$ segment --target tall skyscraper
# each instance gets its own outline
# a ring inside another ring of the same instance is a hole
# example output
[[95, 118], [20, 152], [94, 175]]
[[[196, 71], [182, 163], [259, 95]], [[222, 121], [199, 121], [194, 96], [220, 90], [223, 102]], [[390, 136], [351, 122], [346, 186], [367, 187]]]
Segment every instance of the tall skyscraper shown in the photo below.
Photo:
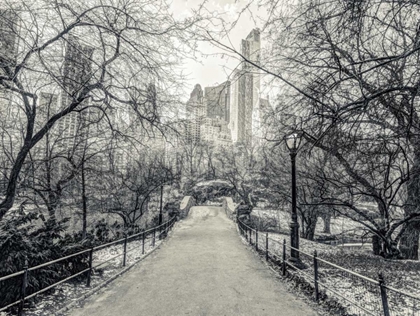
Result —
[[[0, 9], [0, 75], [6, 75], [6, 69], [10, 67], [13, 70], [16, 58], [18, 42], [18, 16], [13, 10], [4, 10]], [[0, 111], [5, 124], [7, 120], [9, 124], [16, 120], [17, 112], [12, 110], [18, 107], [11, 107], [12, 95], [10, 92], [0, 85]]]
[[[69, 36], [64, 57], [63, 74], [63, 88], [61, 100], [62, 108], [65, 108], [69, 106], [89, 81], [91, 75], [91, 71], [93, 48], [80, 44], [76, 38]], [[62, 136], [67, 139], [68, 147], [74, 145], [74, 138], [76, 135], [81, 119], [80, 114], [73, 112], [63, 117], [59, 122], [59, 129]]]
[[[10, 171], [10, 157], [13, 157], [14, 148], [22, 142], [20, 119], [23, 114], [18, 104], [13, 104], [13, 93], [0, 84], [0, 170], [0, 194], [6, 189], [8, 176]], [[0, 9], [0, 76], [7, 76], [7, 68], [14, 72], [14, 66], [18, 50], [19, 24], [19, 18], [15, 11], [4, 9]]]
[[211, 87], [205, 87], [204, 92], [204, 99], [206, 104], [207, 116], [209, 118], [218, 118], [222, 119], [226, 122], [229, 122], [230, 112], [230, 81], [227, 81], [219, 85]]
[[274, 116], [274, 112], [271, 106], [268, 97], [267, 99], [259, 98], [257, 103], [253, 110], [252, 126], [253, 134], [253, 143], [259, 143], [266, 138], [270, 136], [267, 135], [269, 124], [270, 119]]
[[[242, 39], [241, 52], [244, 57], [252, 62], [257, 65], [260, 65], [260, 51], [261, 47], [260, 38], [260, 29], [253, 29], [246, 38], [247, 39], [243, 40]], [[242, 64], [242, 70], [243, 70], [252, 75], [252, 104], [254, 108], [257, 103], [260, 95], [260, 76], [258, 68], [255, 67], [251, 64], [246, 62]]]
[[198, 142], [200, 139], [200, 127], [204, 118], [206, 115], [206, 109], [203, 100], [204, 95], [202, 90], [201, 85], [197, 84], [191, 94], [190, 93], [190, 98], [186, 105], [187, 123], [187, 137], [190, 142]]
[[257, 69], [249, 61], [257, 65], [260, 63], [260, 31], [254, 28], [249, 34], [241, 43], [241, 54], [246, 58], [241, 65], [241, 69], [234, 72], [231, 85], [231, 101], [229, 127], [230, 127], [233, 141], [247, 145], [252, 145], [252, 124], [253, 110], [259, 101], [260, 85], [260, 77]]

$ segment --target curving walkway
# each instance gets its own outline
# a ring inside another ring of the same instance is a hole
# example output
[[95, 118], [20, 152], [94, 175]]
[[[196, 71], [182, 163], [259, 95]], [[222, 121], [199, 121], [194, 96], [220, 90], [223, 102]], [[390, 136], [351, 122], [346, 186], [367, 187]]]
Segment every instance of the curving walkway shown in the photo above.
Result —
[[228, 219], [221, 208], [208, 206], [193, 207], [187, 219], [178, 223], [171, 237], [154, 253], [129, 272], [118, 279], [98, 294], [88, 299], [81, 308], [76, 308], [68, 313], [72, 316], [92, 316], [189, 315], [265, 315], [304, 316], [318, 315], [302, 301], [286, 290], [285, 286], [276, 279], [274, 274], [264, 265], [262, 261], [243, 244], [237, 234], [234, 223]]

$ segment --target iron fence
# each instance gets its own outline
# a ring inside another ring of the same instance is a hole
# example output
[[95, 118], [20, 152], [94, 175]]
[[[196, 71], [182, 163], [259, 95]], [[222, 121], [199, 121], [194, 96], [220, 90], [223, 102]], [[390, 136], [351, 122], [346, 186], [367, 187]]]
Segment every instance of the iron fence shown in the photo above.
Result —
[[[38, 295], [52, 289], [61, 284], [84, 274], [87, 288], [91, 286], [91, 281], [92, 271], [122, 256], [121, 265], [125, 268], [127, 261], [127, 255], [139, 246], [143, 255], [145, 252], [145, 246], [149, 243], [151, 247], [155, 247], [156, 237], [165, 238], [167, 234], [172, 228], [176, 220], [175, 216], [158, 226], [149, 229], [143, 232], [137, 233], [123, 238], [72, 254], [67, 256], [32, 267], [26, 267], [22, 270], [15, 273], [0, 277], [0, 287], [4, 287], [4, 282], [14, 280], [14, 284], [20, 284], [20, 295], [19, 299], [4, 306], [0, 306], [0, 312], [5, 311], [15, 306], [18, 306], [18, 316], [22, 315], [26, 302]], [[60, 278], [60, 280], [50, 285], [39, 288], [40, 284], [36, 277], [36, 273], [43, 269], [49, 269], [55, 280]], [[97, 262], [99, 257], [95, 257], [95, 252], [112, 246], [120, 246], [121, 251], [103, 261]], [[75, 272], [70, 275], [67, 274], [59, 275], [61, 269], [51, 269], [52, 266], [65, 263], [70, 260], [72, 260], [70, 264]], [[83, 262], [82, 268], [76, 269], [77, 262]], [[28, 293], [29, 285], [37, 289]], [[133, 241], [137, 241], [135, 246]]]
[[[246, 241], [267, 260], [279, 266], [283, 275], [290, 273], [301, 278], [301, 280], [311, 286], [314, 298], [318, 303], [320, 298], [326, 296], [334, 299], [345, 311], [345, 315], [358, 316], [372, 315], [377, 316], [420, 316], [420, 297], [386, 285], [383, 275], [379, 274], [377, 280], [372, 279], [318, 257], [317, 252], [310, 254], [287, 245], [286, 240], [282, 242], [269, 237], [268, 233], [262, 233], [237, 219], [237, 223], [239, 231]], [[291, 249], [299, 252], [299, 260], [294, 262], [290, 255]]]

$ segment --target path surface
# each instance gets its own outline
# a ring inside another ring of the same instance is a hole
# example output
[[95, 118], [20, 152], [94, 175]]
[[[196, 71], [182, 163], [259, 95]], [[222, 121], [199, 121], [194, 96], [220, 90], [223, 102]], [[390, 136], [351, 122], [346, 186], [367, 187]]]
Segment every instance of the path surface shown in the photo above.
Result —
[[99, 294], [93, 296], [86, 301], [83, 307], [70, 311], [70, 316], [130, 316], [157, 315], [161, 316], [172, 315], [245, 315], [308, 316], [317, 315], [302, 301], [287, 291], [285, 287], [254, 253], [241, 242], [233, 222], [228, 219], [221, 208], [203, 206], [192, 208], [187, 219], [178, 223], [169, 239], [155, 252], [127, 273], [112, 283]]

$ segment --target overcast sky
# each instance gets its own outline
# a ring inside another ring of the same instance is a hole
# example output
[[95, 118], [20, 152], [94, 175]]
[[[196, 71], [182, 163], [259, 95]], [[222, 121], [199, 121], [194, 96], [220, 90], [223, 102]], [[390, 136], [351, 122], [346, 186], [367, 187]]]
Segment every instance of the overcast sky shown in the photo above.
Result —
[[[188, 81], [190, 92], [195, 84], [199, 83], [202, 87], [214, 85], [226, 81], [230, 73], [237, 65], [238, 61], [232, 58], [223, 58], [219, 55], [214, 56], [203, 56], [196, 61], [187, 60], [185, 63], [185, 70], [189, 75]], [[230, 34], [230, 40], [235, 47], [239, 50], [240, 41], [248, 35], [253, 28], [259, 27], [258, 22], [251, 18], [251, 14], [247, 12], [242, 15], [237, 24]], [[232, 20], [237, 17], [239, 12], [249, 0], [210, 0], [206, 2], [206, 6], [210, 11], [227, 12], [226, 19], [230, 16]], [[172, 7], [175, 15], [183, 15], [197, 7], [204, 0], [173, 0]], [[219, 53], [222, 52], [210, 44], [203, 44], [198, 48], [206, 54]], [[264, 13], [256, 9], [258, 8], [254, 5], [250, 7], [255, 17]]]

